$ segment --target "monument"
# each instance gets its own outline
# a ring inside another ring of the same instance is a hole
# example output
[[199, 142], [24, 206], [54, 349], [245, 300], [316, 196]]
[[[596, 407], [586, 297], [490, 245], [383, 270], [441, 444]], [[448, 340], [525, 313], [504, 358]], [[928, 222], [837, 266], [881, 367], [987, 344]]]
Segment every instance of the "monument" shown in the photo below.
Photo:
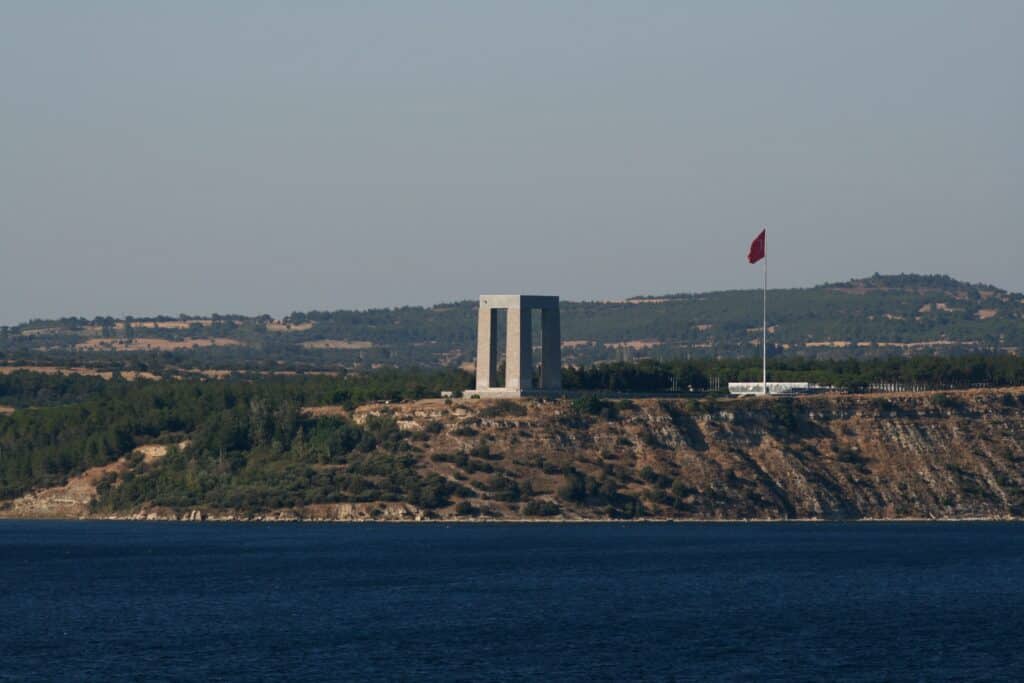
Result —
[[[476, 389], [465, 392], [466, 397], [477, 395], [483, 398], [518, 397], [528, 395], [541, 395], [561, 392], [561, 342], [559, 300], [558, 296], [512, 295], [481, 295], [479, 301], [476, 376]], [[536, 309], [541, 310], [541, 369], [539, 386], [534, 386], [533, 367], [532, 323], [531, 311]], [[503, 309], [507, 312], [505, 364], [505, 381], [503, 387], [497, 386], [498, 356], [498, 324], [497, 312]]]

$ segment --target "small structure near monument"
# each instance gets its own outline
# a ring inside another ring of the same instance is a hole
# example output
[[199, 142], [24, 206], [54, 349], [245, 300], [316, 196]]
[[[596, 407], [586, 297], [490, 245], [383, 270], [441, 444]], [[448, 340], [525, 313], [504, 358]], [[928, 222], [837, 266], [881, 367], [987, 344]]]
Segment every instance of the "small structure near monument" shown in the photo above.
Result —
[[731, 395], [738, 396], [762, 396], [766, 395], [783, 396], [790, 396], [800, 394], [822, 393], [831, 390], [833, 388], [805, 382], [769, 382], [765, 383], [755, 382], [729, 382], [728, 388]]
[[[556, 393], [561, 392], [561, 342], [559, 298], [555, 296], [513, 295], [481, 295], [479, 301], [476, 373], [476, 389], [464, 392], [466, 397], [477, 396], [483, 398], [499, 398]], [[540, 309], [542, 330], [541, 369], [539, 386], [534, 386], [533, 373], [532, 319], [530, 312], [535, 309]], [[498, 356], [497, 342], [498, 332], [497, 310], [507, 311], [505, 366], [504, 387], [497, 386]]]

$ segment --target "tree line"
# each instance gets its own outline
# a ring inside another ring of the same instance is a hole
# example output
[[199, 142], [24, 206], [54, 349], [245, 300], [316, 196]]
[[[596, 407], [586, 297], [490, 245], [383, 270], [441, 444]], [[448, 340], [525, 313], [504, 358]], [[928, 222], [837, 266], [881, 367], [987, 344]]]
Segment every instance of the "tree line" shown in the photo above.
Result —
[[[937, 389], [964, 388], [975, 386], [1024, 386], [1024, 358], [1008, 354], [973, 354], [961, 356], [918, 356], [869, 359], [820, 360], [797, 357], [772, 359], [769, 364], [769, 380], [774, 381], [808, 382], [853, 392], [862, 392], [879, 383], [913, 385]], [[709, 359], [665, 361], [648, 360], [594, 364], [586, 367], [570, 367], [563, 370], [564, 388], [622, 392], [663, 392], [675, 389], [683, 393], [700, 393], [708, 390], [712, 378], [720, 378], [722, 390], [729, 381], [744, 382], [760, 381], [762, 376], [761, 359]]]

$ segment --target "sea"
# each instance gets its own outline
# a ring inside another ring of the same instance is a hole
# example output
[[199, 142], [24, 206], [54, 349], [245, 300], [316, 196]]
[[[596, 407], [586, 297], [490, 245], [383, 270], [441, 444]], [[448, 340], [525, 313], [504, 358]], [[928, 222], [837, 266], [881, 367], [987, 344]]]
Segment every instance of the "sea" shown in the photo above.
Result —
[[708, 681], [939, 681], [1024, 680], [1024, 525], [1013, 523], [554, 523], [374, 524], [0, 521], [0, 681]]

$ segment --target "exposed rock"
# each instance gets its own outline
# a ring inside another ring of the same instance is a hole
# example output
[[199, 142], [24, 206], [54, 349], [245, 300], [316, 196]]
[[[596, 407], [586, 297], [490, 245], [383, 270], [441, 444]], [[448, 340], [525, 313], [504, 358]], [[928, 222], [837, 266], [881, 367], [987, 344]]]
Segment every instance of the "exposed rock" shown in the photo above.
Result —
[[[943, 519], [1024, 517], [1024, 389], [936, 393], [701, 401], [644, 399], [618, 403], [606, 417], [576, 413], [569, 401], [532, 401], [515, 415], [497, 414], [486, 401], [443, 402], [437, 400], [362, 406], [355, 416], [391, 415], [400, 423], [416, 423], [413, 457], [420, 475], [436, 474], [460, 487], [448, 506], [427, 510], [400, 500], [328, 503], [254, 513], [202, 508], [175, 510], [143, 506], [121, 518], [182, 520], [337, 521], [514, 520], [532, 515], [554, 520], [606, 519], [611, 517], [693, 519]], [[126, 460], [90, 470], [62, 487], [38, 491], [0, 506], [0, 516], [41, 517], [87, 517], [99, 482], [120, 476], [131, 466], [159, 466], [158, 446], [141, 447], [142, 465]], [[576, 476], [581, 488], [574, 492], [565, 487]], [[518, 492], [500, 489], [506, 481], [514, 482]], [[430, 423], [440, 423], [441, 429], [422, 429]]]

